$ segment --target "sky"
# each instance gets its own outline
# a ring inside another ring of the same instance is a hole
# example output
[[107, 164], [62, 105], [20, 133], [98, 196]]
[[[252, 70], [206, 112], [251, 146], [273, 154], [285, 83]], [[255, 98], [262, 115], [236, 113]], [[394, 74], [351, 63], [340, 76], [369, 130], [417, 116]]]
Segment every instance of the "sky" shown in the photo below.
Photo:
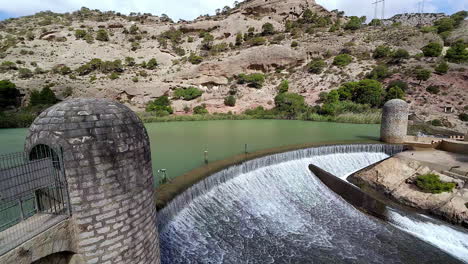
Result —
[[[127, 14], [131, 12], [151, 13], [157, 15], [164, 13], [168, 15], [176, 21], [179, 19], [191, 20], [203, 14], [213, 14], [217, 8], [221, 8], [227, 5], [232, 7], [234, 0], [13, 0], [0, 0], [0, 20], [8, 18], [34, 14], [36, 12], [48, 10], [61, 13], [74, 11], [79, 9], [83, 6], [93, 9], [99, 9], [103, 11], [111, 10]], [[315, 0], [329, 10], [337, 9], [345, 11], [347, 15], [366, 16], [369, 18], [374, 18], [374, 5], [370, 4], [376, 0]], [[425, 12], [442, 12], [450, 14], [462, 10], [468, 10], [468, 0], [425, 0]], [[418, 12], [418, 3], [423, 0], [386, 0], [386, 18], [395, 14], [407, 12]], [[379, 9], [379, 17], [382, 13]]]

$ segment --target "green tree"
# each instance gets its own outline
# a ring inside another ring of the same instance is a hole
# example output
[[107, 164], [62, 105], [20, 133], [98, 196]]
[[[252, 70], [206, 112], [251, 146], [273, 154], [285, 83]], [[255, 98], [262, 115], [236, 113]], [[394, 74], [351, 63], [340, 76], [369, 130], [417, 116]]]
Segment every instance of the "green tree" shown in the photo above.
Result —
[[420, 68], [419, 68], [415, 70], [415, 76], [418, 81], [419, 79], [419, 83], [420, 85], [422, 81], [428, 81], [431, 76], [431, 71], [426, 69]]
[[391, 87], [387, 92], [386, 94], [385, 101], [388, 101], [394, 99], [400, 99], [404, 100], [405, 98], [405, 94], [404, 90], [397, 86], [393, 87]]
[[382, 84], [376, 80], [364, 79], [366, 80], [359, 81], [356, 86], [353, 97], [353, 101], [360, 104], [368, 104], [373, 107], [377, 107], [381, 105], [382, 101], [383, 91]]
[[458, 63], [463, 63], [468, 62], [468, 51], [467, 49], [468, 45], [466, 44], [461, 40], [460, 40], [456, 42], [447, 50], [447, 53], [445, 57], [449, 62]]
[[108, 32], [104, 29], [99, 29], [97, 32], [96, 36], [96, 40], [100, 41], [104, 41], [105, 42], [109, 41], [109, 37]]
[[203, 38], [202, 43], [202, 49], [207, 50], [211, 50], [211, 49], [213, 46], [214, 40], [214, 36], [208, 33], [206, 33]]
[[34, 90], [31, 92], [30, 99], [30, 106], [48, 105], [52, 105], [58, 102], [58, 98], [57, 100], [55, 93], [49, 88], [51, 87], [46, 86], [40, 91]]
[[408, 51], [404, 49], [400, 48], [401, 49], [398, 49], [394, 52], [393, 52], [392, 56], [394, 64], [395, 63], [399, 63], [403, 60], [408, 59], [410, 56]]
[[439, 74], [443, 74], [442, 75], [447, 73], [449, 69], [449, 65], [444, 61], [440, 62], [435, 68], [435, 72]]
[[267, 36], [267, 35], [271, 35], [275, 34], [275, 30], [273, 24], [269, 23], [264, 23], [266, 24], [263, 24], [262, 28], [263, 32], [262, 30], [262, 35]]
[[283, 80], [278, 87], [278, 93], [284, 93], [288, 92], [289, 88], [289, 81], [287, 80]]
[[453, 30], [455, 26], [455, 21], [451, 18], [443, 18], [438, 20], [433, 24], [437, 27], [438, 31], [439, 34], [445, 32]]
[[437, 57], [441, 55], [443, 48], [439, 43], [431, 42], [433, 43], [430, 43], [424, 47], [422, 49], [424, 56], [429, 57]]
[[308, 108], [306, 104], [305, 105], [305, 101], [304, 97], [298, 94], [292, 93], [283, 93], [276, 96], [274, 102], [275, 100], [275, 109], [282, 115], [289, 119], [294, 118], [299, 114], [305, 112]]
[[224, 103], [227, 107], [228, 106], [234, 107], [236, 103], [236, 98], [234, 96], [230, 95], [226, 97], [224, 101]]
[[190, 101], [199, 97], [202, 96], [203, 93], [204, 92], [199, 89], [195, 87], [190, 87], [186, 88], [179, 88], [174, 91], [173, 99], [182, 99], [186, 101]]
[[207, 105], [203, 104], [202, 105], [194, 107], [193, 110], [194, 114], [199, 115], [204, 115], [209, 113], [207, 109], [206, 110], [206, 106]]
[[156, 116], [166, 116], [172, 114], [173, 114], [173, 110], [171, 106], [171, 102], [168, 97], [169, 96], [161, 96], [152, 101], [151, 101], [147, 104], [146, 111], [149, 112], [155, 112]]
[[253, 74], [248, 75], [244, 74], [239, 74], [238, 77], [238, 83], [241, 84], [248, 84], [249, 87], [257, 88], [258, 89], [262, 88], [265, 81], [265, 75], [260, 73], [255, 73]]
[[377, 80], [381, 80], [386, 78], [390, 76], [390, 73], [388, 67], [385, 65], [379, 65], [375, 67], [374, 68], [367, 76], [367, 78]]
[[15, 84], [8, 80], [4, 80], [0, 81], [0, 109], [4, 109], [11, 106], [15, 107], [19, 106], [21, 95], [20, 91], [17, 89]]
[[408, 83], [405, 82], [401, 80], [395, 80], [393, 81], [392, 81], [388, 84], [387, 89], [388, 90], [394, 87], [398, 87], [404, 91], [407, 91], [408, 89]]
[[374, 49], [373, 57], [377, 59], [380, 58], [385, 58], [390, 56], [391, 52], [391, 48], [387, 46], [383, 45], [376, 47], [375, 51]]
[[308, 71], [311, 73], [318, 74], [322, 73], [324, 69], [327, 65], [326, 62], [320, 59], [313, 59], [307, 66]]
[[382, 25], [382, 21], [379, 19], [372, 19], [372, 20], [369, 24], [369, 26], [380, 26]]
[[432, 85], [428, 87], [427, 86], [426, 91], [432, 94], [438, 94], [440, 91], [440, 87], [438, 86]]
[[359, 17], [355, 16], [351, 16], [349, 21], [346, 25], [345, 23], [344, 29], [349, 30], [356, 30], [362, 27], [362, 21]]
[[343, 67], [348, 65], [352, 62], [353, 58], [350, 55], [346, 54], [342, 54], [338, 55], [334, 58], [333, 65], [340, 66], [338, 67]]

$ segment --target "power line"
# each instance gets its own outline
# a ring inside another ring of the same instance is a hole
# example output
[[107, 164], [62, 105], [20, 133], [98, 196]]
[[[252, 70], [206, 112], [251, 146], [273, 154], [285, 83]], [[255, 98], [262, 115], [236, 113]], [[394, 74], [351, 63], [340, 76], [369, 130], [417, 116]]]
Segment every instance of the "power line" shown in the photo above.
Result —
[[371, 4], [375, 5], [375, 11], [374, 18], [377, 19], [378, 13], [378, 7], [379, 3], [382, 3], [382, 15], [381, 19], [385, 19], [385, 0], [375, 0], [377, 1]]

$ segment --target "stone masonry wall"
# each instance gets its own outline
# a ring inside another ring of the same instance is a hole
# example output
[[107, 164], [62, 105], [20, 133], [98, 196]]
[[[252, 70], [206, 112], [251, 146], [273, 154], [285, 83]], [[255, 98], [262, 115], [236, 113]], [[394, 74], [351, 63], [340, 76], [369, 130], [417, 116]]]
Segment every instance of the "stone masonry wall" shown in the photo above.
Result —
[[81, 254], [86, 263], [108, 264], [113, 263], [159, 263], [159, 250], [151, 159], [149, 140], [145, 129], [139, 118], [125, 106], [108, 100], [88, 99], [75, 99], [58, 104], [43, 112], [31, 126], [25, 147], [27, 152], [37, 144], [62, 147], [64, 154], [64, 164], [71, 202], [72, 220], [77, 239], [77, 253]]

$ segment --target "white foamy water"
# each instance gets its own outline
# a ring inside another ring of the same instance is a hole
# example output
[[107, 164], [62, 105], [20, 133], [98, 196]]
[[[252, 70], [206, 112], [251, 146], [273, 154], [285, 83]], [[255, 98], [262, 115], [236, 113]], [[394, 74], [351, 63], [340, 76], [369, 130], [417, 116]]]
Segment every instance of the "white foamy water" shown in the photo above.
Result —
[[[462, 242], [467, 234], [447, 226], [428, 226], [423, 228], [420, 222], [404, 216], [400, 220], [392, 216], [394, 226], [361, 213], [323, 185], [307, 168], [312, 163], [341, 178], [401, 151], [401, 147], [378, 145], [352, 145], [314, 148], [275, 155], [247, 162], [215, 174], [189, 189], [168, 205], [159, 215], [162, 263], [311, 263], [408, 263], [460, 263], [445, 252], [466, 261], [467, 257], [459, 253], [467, 250], [468, 246]], [[442, 232], [450, 233], [452, 236], [439, 236]], [[416, 237], [428, 242], [423, 242]]]

